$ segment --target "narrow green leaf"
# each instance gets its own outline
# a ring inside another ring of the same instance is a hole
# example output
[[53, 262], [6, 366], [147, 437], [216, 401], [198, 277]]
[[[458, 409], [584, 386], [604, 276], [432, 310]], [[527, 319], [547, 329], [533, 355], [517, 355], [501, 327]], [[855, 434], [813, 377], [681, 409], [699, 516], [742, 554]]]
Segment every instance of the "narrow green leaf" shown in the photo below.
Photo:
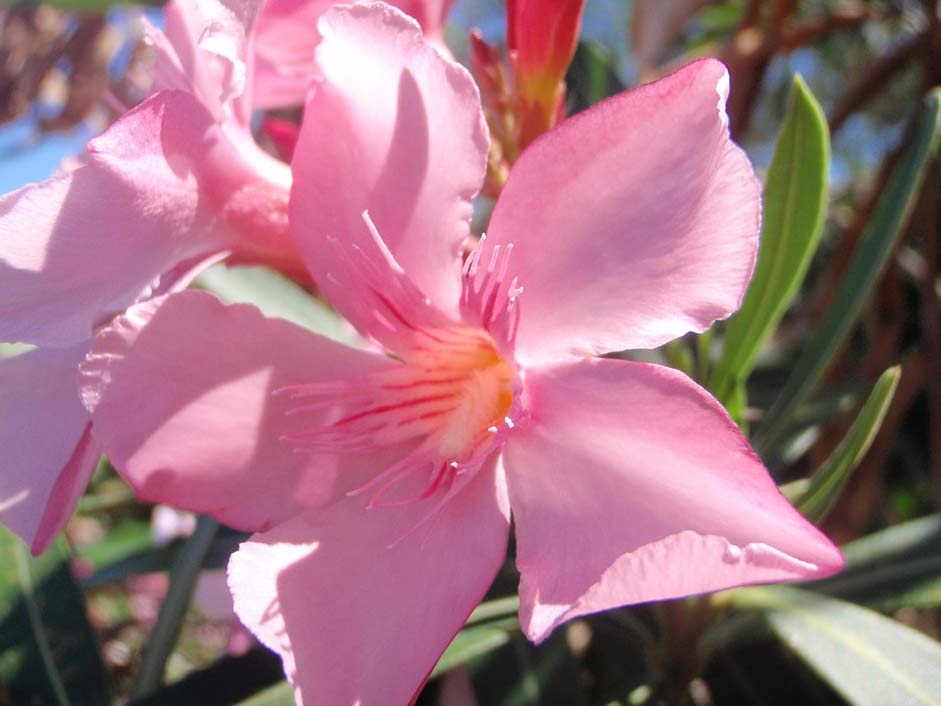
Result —
[[224, 265], [217, 265], [200, 275], [195, 281], [195, 285], [215, 294], [227, 303], [250, 303], [258, 307], [266, 316], [282, 318], [309, 329], [319, 334], [342, 343], [355, 344], [358, 338], [351, 326], [326, 304], [315, 298], [294, 282], [267, 268], [255, 266], [242, 266], [228, 267]]
[[38, 706], [98, 706], [110, 703], [109, 681], [93, 631], [87, 620], [83, 599], [68, 564], [69, 554], [67, 543], [61, 537], [40, 557], [32, 558], [26, 546], [5, 528], [0, 528], [0, 680], [13, 704], [34, 704]]
[[690, 377], [695, 377], [695, 362], [691, 351], [685, 340], [681, 338], [669, 342], [660, 348], [669, 366], [681, 371]]
[[496, 599], [482, 603], [471, 613], [464, 625], [468, 626], [497, 618], [501, 618], [517, 614], [519, 609], [519, 597], [516, 595]]
[[870, 395], [844, 439], [812, 476], [807, 490], [796, 503], [798, 510], [813, 522], [818, 523], [825, 518], [842, 492], [852, 472], [865, 455], [877, 433], [894, 395], [901, 373], [899, 366], [893, 366], [884, 372], [877, 381]]
[[826, 213], [827, 179], [830, 150], [827, 124], [821, 108], [800, 75], [795, 75], [785, 118], [768, 173], [764, 194], [763, 218], [758, 262], [752, 282], [741, 308], [728, 325], [722, 355], [712, 377], [710, 387], [721, 401], [728, 401], [735, 391], [736, 385], [746, 380], [752, 369], [761, 345], [782, 317], [804, 277], [820, 239]]
[[85, 545], [78, 546], [75, 551], [77, 558], [90, 570], [94, 570], [155, 547], [151, 528], [149, 523], [141, 520], [128, 520], [117, 524], [101, 539]]
[[927, 608], [941, 606], [941, 515], [935, 514], [888, 528], [855, 541], [843, 547], [846, 563], [844, 570], [836, 576], [807, 585], [815, 590], [845, 599], [859, 602], [883, 611], [893, 611], [903, 607]]
[[785, 431], [791, 414], [817, 383], [851, 331], [907, 223], [919, 192], [927, 163], [936, 148], [941, 120], [941, 88], [928, 93], [918, 126], [887, 186], [877, 203], [870, 221], [859, 242], [831, 305], [795, 364], [780, 394], [765, 415], [755, 434], [755, 445], [761, 454], [774, 447]]
[[[94, 572], [81, 579], [81, 588], [88, 589], [122, 580], [145, 572], [170, 571], [185, 540], [177, 540], [164, 546], [155, 546], [148, 530], [148, 544], [140, 550], [113, 555], [105, 553], [102, 547], [84, 548], [79, 556], [89, 562]], [[239, 543], [246, 540], [249, 534], [223, 528], [215, 538], [203, 564], [203, 569], [225, 569], [231, 555], [237, 548]], [[99, 561], [103, 556], [107, 556], [109, 561]], [[86, 549], [95, 549], [87, 554]]]
[[236, 706], [294, 706], [293, 687], [287, 682], [282, 682], [273, 686], [269, 687], [247, 699], [238, 703]]
[[188, 609], [194, 588], [216, 535], [219, 523], [207, 516], [200, 516], [196, 530], [184, 543], [171, 569], [168, 593], [161, 606], [157, 620], [144, 651], [133, 696], [137, 697], [145, 695], [159, 687], [163, 682], [165, 665], [176, 644], [184, 617]]
[[[190, 671], [180, 679], [151, 693], [147, 696], [128, 702], [125, 706], [230, 706], [260, 694], [270, 687], [285, 683], [281, 659], [265, 647], [255, 647], [240, 655], [224, 655], [207, 666]], [[290, 687], [284, 687], [287, 692], [287, 700], [282, 702], [291, 706]]]
[[[517, 596], [482, 603], [468, 618], [467, 626], [459, 632], [442, 656], [429, 677], [434, 678], [470, 660], [509, 644], [513, 633], [519, 626], [517, 617], [505, 617], [495, 620], [491, 618], [517, 612], [519, 603]], [[238, 704], [238, 706], [290, 706], [294, 703], [292, 688], [286, 682], [271, 687]]]
[[859, 539], [843, 547], [846, 564], [844, 571], [887, 564], [903, 558], [912, 557], [925, 557], [937, 554], [941, 556], [941, 514], [935, 514], [893, 526]]
[[590, 40], [584, 40], [579, 42], [566, 75], [566, 95], [570, 114], [583, 110], [609, 96], [619, 92], [625, 88], [619, 77], [615, 64], [618, 58], [617, 54], [604, 45]]
[[854, 706], [937, 706], [941, 692], [941, 645], [924, 635], [898, 622], [862, 607], [833, 598], [790, 587], [762, 587], [735, 590], [731, 599], [739, 607], [760, 612], [774, 632], [822, 678]]
[[489, 622], [465, 628], [459, 632], [441, 657], [431, 674], [432, 678], [440, 675], [474, 658], [492, 651], [510, 642], [512, 633], [519, 628], [518, 620], [514, 617]]

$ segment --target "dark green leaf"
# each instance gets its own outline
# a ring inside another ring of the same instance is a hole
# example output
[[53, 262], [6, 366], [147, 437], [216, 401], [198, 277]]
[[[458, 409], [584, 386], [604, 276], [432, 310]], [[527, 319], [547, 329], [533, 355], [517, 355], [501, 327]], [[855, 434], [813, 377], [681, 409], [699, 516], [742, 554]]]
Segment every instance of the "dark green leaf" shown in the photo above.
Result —
[[827, 183], [830, 149], [827, 125], [821, 107], [798, 74], [794, 79], [785, 120], [778, 138], [766, 181], [759, 257], [754, 276], [741, 308], [727, 327], [722, 355], [711, 379], [710, 388], [725, 403], [732, 397], [738, 384], [748, 378], [762, 343], [778, 324], [803, 279], [820, 239], [826, 211]]
[[90, 569], [97, 570], [105, 566], [155, 547], [150, 524], [144, 521], [134, 520], [118, 524], [99, 540], [81, 546], [76, 549], [76, 556], [82, 563], [87, 564]]
[[755, 444], [760, 453], [765, 453], [779, 441], [794, 410], [814, 387], [850, 333], [908, 221], [921, 187], [926, 165], [937, 145], [941, 115], [941, 88], [928, 93], [918, 126], [886, 188], [878, 200], [871, 219], [857, 246], [831, 305], [795, 364], [780, 394], [767, 412], [755, 434]]
[[[137, 574], [158, 571], [170, 571], [184, 540], [178, 540], [164, 546], [154, 546], [148, 528], [148, 544], [139, 551], [125, 554], [111, 561], [92, 563], [96, 570], [81, 580], [82, 587], [87, 589], [122, 580]], [[229, 557], [237, 548], [239, 543], [248, 538], [248, 534], [226, 528], [222, 528], [215, 538], [203, 565], [207, 569], [224, 569], [227, 565]], [[96, 558], [100, 558], [100, 553], [95, 551]], [[80, 556], [87, 557], [83, 550]]]
[[109, 681], [93, 631], [87, 620], [83, 599], [68, 565], [69, 552], [65, 540], [60, 538], [40, 557], [32, 558], [24, 544], [6, 529], [0, 527], [0, 679], [12, 703], [33, 706], [103, 706], [110, 703]]
[[519, 627], [517, 618], [506, 618], [465, 628], [459, 632], [442, 656], [432, 672], [431, 677], [438, 676], [472, 659], [509, 643], [512, 633]]
[[624, 85], [620, 81], [614, 63], [617, 59], [617, 54], [601, 44], [590, 41], [580, 41], [566, 75], [566, 90], [569, 107], [568, 114], [574, 114], [624, 89]]
[[281, 703], [292, 706], [291, 689], [284, 682], [284, 674], [281, 661], [275, 654], [264, 648], [258, 647], [238, 656], [225, 656], [206, 668], [191, 672], [182, 679], [147, 696], [130, 702], [127, 706], [230, 706], [246, 698], [246, 694], [255, 694], [259, 703], [279, 703], [274, 701], [263, 702], [261, 698], [265, 691], [280, 686], [287, 696]]
[[519, 597], [516, 595], [506, 597], [492, 600], [480, 604], [471, 614], [468, 618], [465, 625], [468, 626], [497, 618], [502, 618], [517, 614], [519, 609]]
[[822, 678], [854, 706], [937, 706], [941, 692], [941, 645], [924, 635], [900, 623], [857, 605], [807, 591], [788, 587], [762, 587], [736, 590], [731, 599], [738, 607], [760, 612], [775, 633], [788, 645]]
[[184, 543], [175, 560], [171, 571], [168, 591], [159, 611], [158, 617], [145, 648], [134, 691], [134, 696], [143, 696], [153, 691], [162, 684], [166, 662], [174, 648], [198, 578], [217, 533], [219, 523], [207, 516], [200, 516], [196, 530]]
[[238, 703], [237, 706], [294, 706], [293, 687], [287, 682], [282, 682], [266, 689], [245, 700]]
[[843, 571], [834, 577], [808, 585], [816, 590], [857, 602], [885, 611], [891, 611], [903, 607], [941, 607], [941, 515], [932, 515], [886, 529], [855, 541], [843, 547], [847, 562]]
[[563, 629], [557, 631], [538, 647], [529, 642], [519, 631], [513, 633], [508, 644], [468, 662], [468, 671], [479, 703], [497, 706], [578, 706], [585, 703], [581, 666], [574, 657]]
[[876, 383], [873, 390], [844, 439], [815, 473], [811, 476], [809, 486], [795, 505], [810, 520], [818, 523], [824, 519], [838, 499], [852, 472], [865, 455], [877, 433], [894, 395], [901, 372], [897, 365], [885, 371]]

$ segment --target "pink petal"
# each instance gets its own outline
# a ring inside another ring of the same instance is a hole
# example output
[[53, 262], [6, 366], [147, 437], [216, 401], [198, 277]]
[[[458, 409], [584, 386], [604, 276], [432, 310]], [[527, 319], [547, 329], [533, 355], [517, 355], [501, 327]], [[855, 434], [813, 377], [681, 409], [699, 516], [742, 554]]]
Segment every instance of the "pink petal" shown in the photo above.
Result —
[[[322, 38], [316, 24], [320, 17], [329, 7], [337, 3], [333, 0], [268, 0], [256, 26], [254, 66], [254, 105], [264, 109], [289, 107], [303, 104], [318, 68], [314, 58], [315, 48]], [[455, 0], [398, 0], [390, 3], [418, 21], [426, 40], [450, 57], [444, 44], [444, 27], [447, 14]]]
[[361, 483], [363, 471], [379, 472], [385, 460], [370, 455], [342, 458], [326, 453], [298, 453], [297, 445], [281, 440], [282, 435], [322, 424], [338, 411], [331, 406], [301, 415], [286, 414], [299, 403], [273, 392], [286, 386], [359, 375], [394, 363], [382, 356], [347, 348], [280, 319], [266, 319], [252, 305], [224, 305], [211, 295], [192, 290], [133, 308], [99, 335], [82, 369], [82, 390], [87, 407], [92, 411], [95, 430], [113, 464], [143, 498], [213, 515], [225, 523], [243, 529], [267, 528], [305, 508], [316, 506]]
[[516, 163], [494, 211], [486, 247], [516, 245], [510, 269], [524, 289], [518, 343], [519, 358], [530, 363], [629, 348], [653, 348], [690, 330], [701, 331], [738, 308], [754, 266], [760, 217], [760, 187], [745, 154], [729, 140], [724, 109], [729, 77], [723, 65], [713, 59], [693, 63], [669, 77], [614, 97], [566, 121], [531, 145]]
[[253, 156], [250, 161], [191, 95], [175, 91], [156, 94], [116, 122], [106, 133], [88, 143], [88, 161], [71, 172], [0, 197], [0, 340], [64, 346], [89, 337], [92, 329], [139, 299], [172, 288], [210, 257], [230, 248], [236, 250], [240, 260], [251, 259], [297, 267], [298, 260], [286, 224], [287, 183], [278, 184]]
[[251, 94], [245, 92], [251, 81], [247, 59], [249, 40], [263, 0], [174, 0], [165, 7], [165, 42], [153, 28], [148, 33], [156, 51], [156, 65], [154, 73], [154, 90], [188, 88], [219, 122], [229, 119], [240, 126], [246, 126], [251, 116]]
[[316, 71], [314, 51], [321, 38], [316, 24], [321, 15], [334, 4], [334, 0], [268, 0], [257, 22], [254, 43], [254, 107], [265, 109], [289, 107], [303, 104]]
[[476, 88], [466, 69], [447, 60], [421, 39], [418, 24], [395, 9], [380, 3], [332, 8], [319, 23], [324, 38], [316, 53], [322, 73], [308, 103], [293, 164], [295, 184], [291, 205], [291, 225], [315, 280], [338, 309], [349, 316], [357, 283], [339, 278], [343, 256], [327, 244], [332, 237], [349, 248], [366, 237], [361, 216], [367, 210], [395, 259], [429, 298], [446, 313], [457, 315], [461, 245], [468, 234], [472, 199], [482, 183], [489, 143]]
[[527, 371], [525, 394], [533, 419], [508, 440], [503, 456], [516, 525], [517, 563], [521, 573], [521, 621], [531, 640], [543, 640], [556, 625], [572, 617], [628, 604], [686, 596], [745, 584], [818, 578], [837, 571], [843, 563], [840, 552], [786, 501], [738, 429], [716, 400], [680, 372], [655, 365], [603, 359], [593, 359]]
[[0, 521], [30, 544], [35, 555], [42, 552], [69, 519], [96, 466], [101, 451], [90, 435], [90, 420], [78, 396], [75, 379], [77, 366], [87, 351], [89, 342], [85, 341], [75, 347], [63, 349], [39, 349], [0, 360], [0, 402], [4, 424], [0, 426], [0, 446], [3, 450], [3, 465], [0, 471]]
[[[433, 44], [441, 51], [448, 52], [444, 43], [444, 33], [447, 17], [456, 0], [395, 0], [392, 4], [417, 21], [421, 27], [425, 39]], [[449, 52], [443, 55], [449, 56]]]
[[297, 704], [375, 705], [411, 703], [438, 658], [484, 594], [504, 560], [508, 533], [508, 511], [503, 480], [489, 463], [427, 528], [405, 536], [420, 516], [421, 505], [366, 510], [351, 500], [312, 516], [298, 517], [241, 545], [229, 563], [229, 583], [240, 619], [267, 645], [281, 655], [288, 678], [295, 684]]

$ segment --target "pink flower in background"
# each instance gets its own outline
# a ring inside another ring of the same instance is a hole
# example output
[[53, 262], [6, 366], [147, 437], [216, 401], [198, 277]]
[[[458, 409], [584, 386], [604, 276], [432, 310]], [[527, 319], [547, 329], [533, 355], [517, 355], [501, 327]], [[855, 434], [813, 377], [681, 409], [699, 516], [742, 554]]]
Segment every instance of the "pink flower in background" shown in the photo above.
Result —
[[[337, 0], [268, 0], [260, 16], [254, 40], [254, 103], [259, 108], [279, 108], [302, 105], [305, 101], [308, 89], [316, 70], [314, 57], [315, 49], [321, 38], [317, 25], [319, 18]], [[444, 29], [447, 15], [455, 0], [394, 0], [390, 3], [418, 21], [427, 40], [435, 44], [439, 50], [451, 56], [444, 43]]]
[[86, 157], [75, 169], [0, 197], [0, 340], [33, 343], [43, 348], [0, 361], [0, 398], [3, 406], [0, 444], [5, 453], [0, 476], [0, 520], [29, 542], [35, 553], [41, 552], [68, 519], [101, 454], [76, 391], [75, 366], [85, 357], [94, 330], [133, 303], [185, 286], [201, 269], [220, 259], [265, 263], [306, 279], [306, 273], [288, 229], [287, 206], [291, 178], [289, 167], [266, 155], [251, 139], [244, 87], [252, 77], [243, 57], [259, 2], [205, 1], [172, 3], [167, 9], [167, 36], [150, 31], [157, 53], [155, 89], [163, 89], [119, 119], [103, 134], [88, 143]]
[[760, 215], [759, 187], [747, 158], [729, 139], [724, 110], [729, 77], [718, 61], [700, 61], [656, 83], [619, 95], [561, 124], [532, 145], [517, 162], [493, 214], [488, 235], [462, 267], [459, 254], [489, 149], [477, 92], [468, 74], [422, 41], [417, 24], [383, 4], [331, 9], [320, 23], [319, 80], [311, 94], [293, 164], [292, 223], [312, 276], [341, 312], [392, 355], [347, 348], [245, 305], [225, 306], [206, 293], [186, 292], [134, 308], [99, 335], [82, 370], [84, 398], [109, 457], [143, 497], [210, 514], [235, 527], [259, 532], [231, 558], [228, 577], [240, 618], [282, 658], [300, 704], [408, 704], [505, 560], [511, 509], [515, 520], [523, 630], [537, 642], [566, 619], [630, 603], [678, 597], [748, 583], [818, 578], [842, 566], [840, 552], [789, 505], [722, 406], [684, 375], [662, 366], [585, 356], [623, 349], [655, 346], [691, 330], [700, 331], [738, 307], [753, 269]]

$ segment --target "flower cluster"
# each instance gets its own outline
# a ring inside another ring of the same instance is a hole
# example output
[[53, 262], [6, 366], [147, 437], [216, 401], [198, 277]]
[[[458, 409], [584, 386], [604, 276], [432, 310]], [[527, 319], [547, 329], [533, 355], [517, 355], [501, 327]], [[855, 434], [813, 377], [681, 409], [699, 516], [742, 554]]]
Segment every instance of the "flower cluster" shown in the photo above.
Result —
[[[755, 263], [761, 191], [747, 157], [730, 139], [724, 110], [729, 75], [717, 60], [702, 60], [652, 84], [618, 95], [527, 140], [496, 202], [486, 235], [474, 242], [469, 226], [473, 200], [483, 184], [491, 144], [478, 90], [469, 73], [444, 50], [440, 30], [449, 2], [402, 2], [400, 10], [380, 2], [340, 6], [317, 0], [204, 0], [169, 5], [166, 33], [149, 30], [156, 57], [154, 94], [91, 142], [80, 167], [0, 201], [0, 339], [33, 343], [38, 349], [0, 362], [0, 391], [21, 422], [4, 415], [0, 518], [40, 551], [65, 523], [102, 450], [141, 498], [203, 513], [255, 535], [230, 558], [229, 583], [240, 619], [282, 657], [299, 704], [408, 704], [503, 564], [513, 517], [523, 631], [537, 643], [566, 619], [627, 604], [685, 596], [743, 584], [822, 577], [841, 567], [841, 553], [787, 502], [720, 403], [679, 371], [604, 354], [654, 347], [727, 316], [739, 307]], [[316, 289], [364, 336], [362, 348], [347, 347], [243, 304], [225, 305], [209, 293], [184, 289], [196, 272], [221, 259], [267, 264]], [[511, 41], [523, 96], [557, 114], [559, 82], [572, 52], [581, 3], [553, 3], [559, 16], [542, 17], [564, 39], [562, 51], [523, 51], [533, 38], [517, 23]], [[250, 132], [251, 109], [286, 106], [305, 101], [290, 168], [261, 151]]]

